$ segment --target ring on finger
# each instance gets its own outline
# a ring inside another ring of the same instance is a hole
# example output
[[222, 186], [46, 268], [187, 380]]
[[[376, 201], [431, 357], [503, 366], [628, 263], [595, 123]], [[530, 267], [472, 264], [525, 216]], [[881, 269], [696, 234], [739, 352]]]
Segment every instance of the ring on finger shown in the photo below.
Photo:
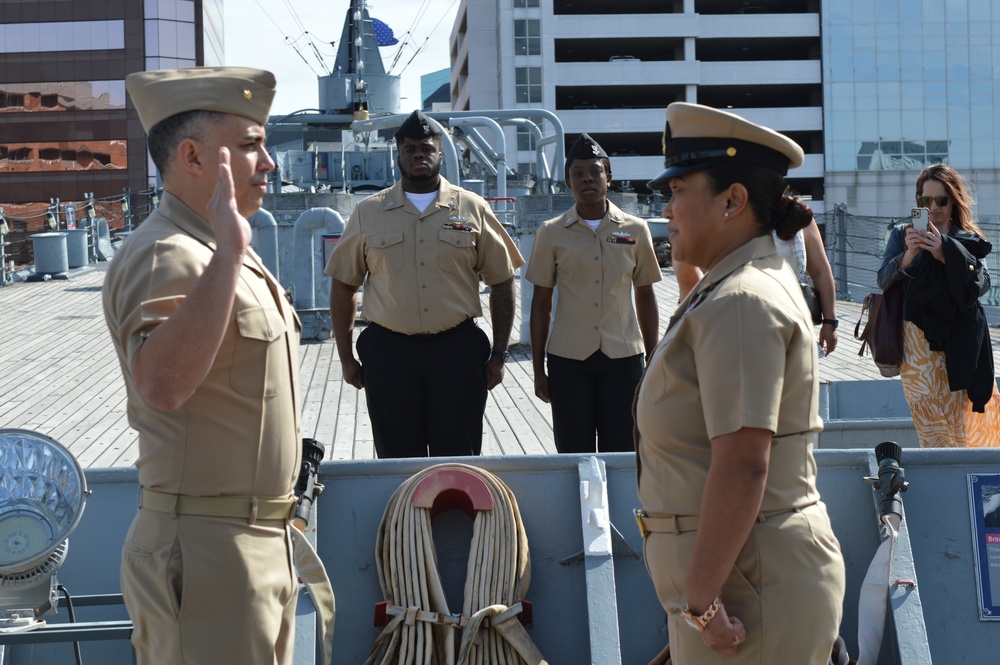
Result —
[[740, 644], [742, 640], [741, 639], [738, 635], [734, 635], [732, 641], [732, 645], [735, 646]]

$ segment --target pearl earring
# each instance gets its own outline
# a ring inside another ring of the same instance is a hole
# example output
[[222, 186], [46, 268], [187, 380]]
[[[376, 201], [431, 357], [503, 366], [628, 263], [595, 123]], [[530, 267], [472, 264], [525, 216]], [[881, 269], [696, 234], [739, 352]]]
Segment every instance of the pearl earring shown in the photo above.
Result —
[[730, 212], [724, 212], [724, 217], [729, 217]]

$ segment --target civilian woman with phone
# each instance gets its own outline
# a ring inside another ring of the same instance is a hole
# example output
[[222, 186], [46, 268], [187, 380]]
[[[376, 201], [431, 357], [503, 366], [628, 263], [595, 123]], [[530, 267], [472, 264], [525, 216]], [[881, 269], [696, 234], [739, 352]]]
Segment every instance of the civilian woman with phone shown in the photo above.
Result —
[[900, 369], [902, 384], [922, 447], [1000, 447], [1000, 398], [996, 386], [991, 344], [984, 312], [978, 300], [990, 287], [990, 276], [983, 261], [992, 248], [971, 216], [972, 199], [961, 176], [950, 166], [938, 163], [923, 170], [916, 181], [916, 205], [929, 211], [926, 231], [918, 229], [921, 219], [914, 218], [914, 224], [894, 229], [888, 241], [883, 262], [878, 274], [878, 286], [884, 290], [898, 280], [905, 285], [903, 314], [904, 356]]

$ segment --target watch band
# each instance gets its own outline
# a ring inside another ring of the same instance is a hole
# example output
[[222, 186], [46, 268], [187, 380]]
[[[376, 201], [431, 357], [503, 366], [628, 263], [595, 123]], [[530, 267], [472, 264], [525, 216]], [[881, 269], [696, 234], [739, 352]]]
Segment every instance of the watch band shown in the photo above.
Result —
[[829, 319], [825, 318], [821, 320], [821, 324], [827, 325], [831, 325], [835, 329], [839, 326], [839, 319]]
[[509, 357], [509, 352], [505, 350], [493, 349], [491, 350], [490, 359], [494, 358], [499, 357], [505, 362]]
[[687, 604], [681, 614], [683, 619], [691, 626], [700, 632], [703, 632], [716, 615], [721, 608], [721, 598], [717, 595], [706, 611], [699, 616], [695, 616], [691, 612]]

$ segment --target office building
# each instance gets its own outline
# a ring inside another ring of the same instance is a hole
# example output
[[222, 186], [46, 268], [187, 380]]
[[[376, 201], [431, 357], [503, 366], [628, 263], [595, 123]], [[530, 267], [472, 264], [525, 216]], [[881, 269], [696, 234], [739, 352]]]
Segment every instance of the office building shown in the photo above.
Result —
[[90, 192], [98, 199], [120, 198], [125, 190], [147, 190], [155, 173], [147, 157], [144, 133], [134, 109], [127, 103], [124, 80], [128, 73], [149, 69], [223, 64], [223, 1], [215, 0], [0, 0], [0, 205], [14, 231], [37, 231], [51, 199], [79, 203]]
[[[1000, 207], [1000, 94], [995, 72], [1000, 63], [1000, 11], [989, 0], [853, 2], [800, 0], [462, 0], [451, 36], [451, 98], [455, 110], [540, 107], [556, 112], [570, 141], [586, 130], [611, 154], [615, 177], [642, 193], [646, 181], [662, 167], [661, 144], [665, 106], [674, 101], [696, 102], [728, 110], [789, 135], [805, 149], [805, 164], [788, 175], [793, 187], [810, 199], [817, 215], [839, 206], [853, 213], [876, 216], [906, 215], [913, 204], [913, 186], [919, 168], [937, 161], [948, 162], [976, 184], [979, 218], [994, 218]], [[519, 169], [532, 170], [531, 136], [517, 135]]]
[[1000, 223], [1000, 84], [996, 80], [1000, 59], [1000, 7], [990, 0], [962, 0], [949, 3], [894, 1], [872, 3], [823, 2], [823, 67], [826, 171], [825, 176], [826, 198], [830, 206], [843, 203], [849, 211], [867, 215], [890, 216], [905, 214], [914, 204], [916, 174], [926, 165], [940, 161], [951, 165], [970, 180], [977, 196], [976, 217], [982, 224]]
[[[460, 6], [452, 34], [452, 100], [456, 109], [543, 107], [556, 112], [571, 142], [580, 132], [589, 132], [612, 157], [615, 179], [643, 192], [646, 181], [662, 167], [662, 138], [665, 106], [674, 101], [694, 101], [730, 110], [788, 133], [806, 149], [806, 163], [792, 174], [803, 193], [822, 199], [823, 164], [820, 17], [814, 2], [788, 1], [786, 13], [777, 15], [730, 0], [622, 0], [613, 3], [588, 0], [466, 0]], [[519, 160], [530, 169], [530, 134], [518, 135]]]
[[450, 69], [443, 69], [420, 76], [420, 108], [424, 110], [439, 110], [444, 111], [451, 110], [450, 89]]

